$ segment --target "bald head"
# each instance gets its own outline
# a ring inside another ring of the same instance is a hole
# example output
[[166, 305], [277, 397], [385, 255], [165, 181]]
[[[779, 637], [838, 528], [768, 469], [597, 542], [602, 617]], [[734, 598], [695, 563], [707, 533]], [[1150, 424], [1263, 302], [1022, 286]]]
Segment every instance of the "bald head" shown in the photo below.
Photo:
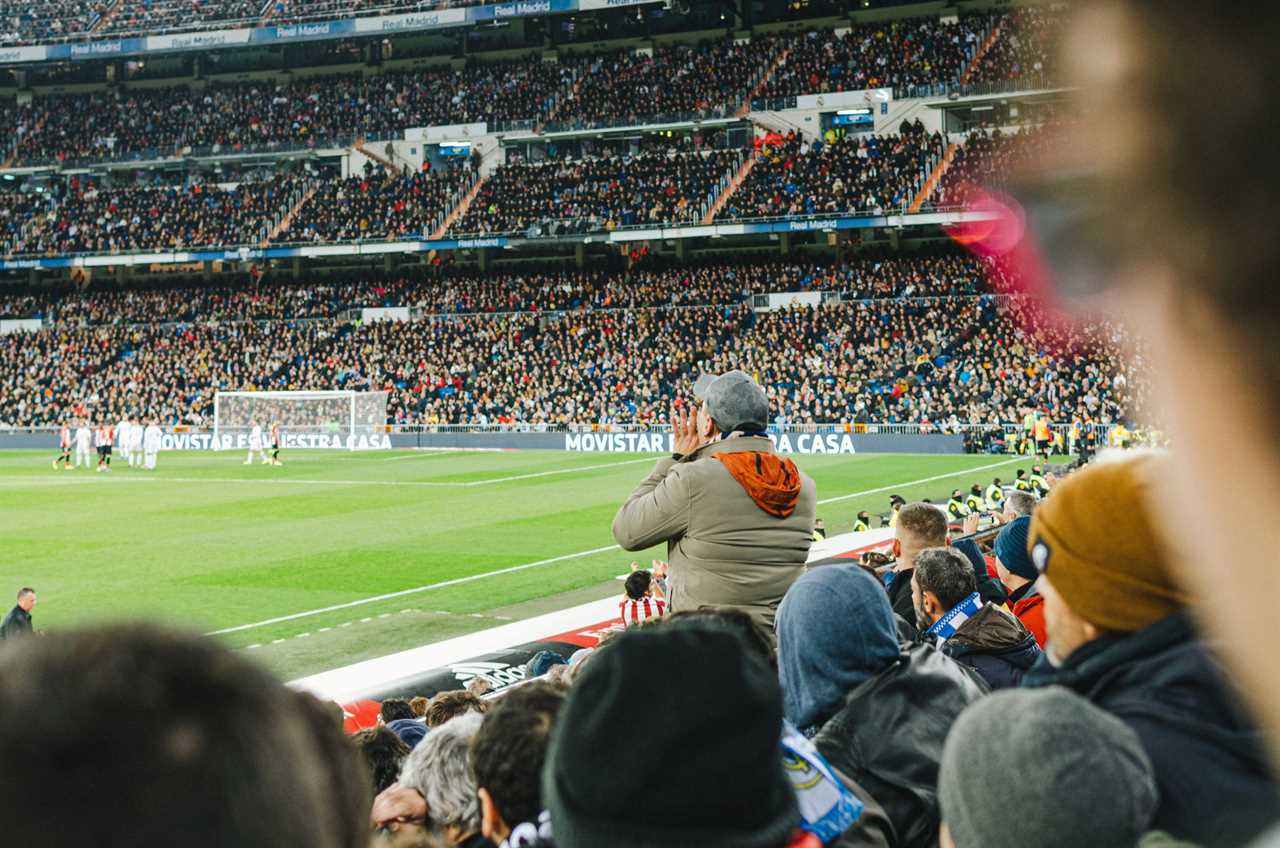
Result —
[[919, 552], [929, 548], [945, 546], [947, 539], [947, 521], [944, 513], [935, 506], [920, 501], [904, 505], [900, 510], [895, 527], [895, 553], [898, 563], [898, 570], [913, 567], [914, 559]]

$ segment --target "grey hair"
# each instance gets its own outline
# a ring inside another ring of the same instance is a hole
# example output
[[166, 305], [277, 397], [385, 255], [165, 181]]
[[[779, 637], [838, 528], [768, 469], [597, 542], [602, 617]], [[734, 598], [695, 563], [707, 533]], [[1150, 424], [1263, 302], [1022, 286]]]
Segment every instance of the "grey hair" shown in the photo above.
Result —
[[914, 561], [915, 577], [922, 592], [932, 592], [948, 610], [956, 606], [976, 590], [976, 577], [973, 566], [967, 558], [953, 549], [944, 547], [928, 548], [916, 556]]
[[1037, 502], [1036, 498], [1032, 493], [1024, 491], [1014, 491], [1007, 496], [1006, 503], [1006, 512], [1012, 513], [1016, 516], [1027, 516], [1031, 515], [1035, 508]]
[[425, 799], [431, 823], [440, 827], [456, 826], [468, 832], [477, 832], [480, 826], [480, 811], [475, 780], [470, 765], [470, 745], [483, 720], [483, 715], [472, 712], [457, 717], [431, 730], [409, 755], [402, 766], [399, 782], [418, 791]]

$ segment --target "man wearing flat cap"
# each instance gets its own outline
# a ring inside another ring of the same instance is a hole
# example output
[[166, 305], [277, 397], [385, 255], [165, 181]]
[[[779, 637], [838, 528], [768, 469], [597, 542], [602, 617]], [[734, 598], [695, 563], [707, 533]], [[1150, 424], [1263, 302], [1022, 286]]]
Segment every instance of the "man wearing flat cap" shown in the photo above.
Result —
[[777, 455], [767, 434], [768, 402], [763, 389], [748, 375], [736, 369], [722, 375], [703, 375], [693, 386], [699, 409], [673, 409], [674, 453], [661, 459], [618, 511], [612, 527], [615, 540], [627, 551], [639, 551], [664, 541], [668, 544], [669, 606], [672, 611], [710, 606], [731, 606], [743, 609], [771, 629], [775, 611], [786, 591], [802, 572], [809, 550], [816, 513], [815, 484], [788, 459]]

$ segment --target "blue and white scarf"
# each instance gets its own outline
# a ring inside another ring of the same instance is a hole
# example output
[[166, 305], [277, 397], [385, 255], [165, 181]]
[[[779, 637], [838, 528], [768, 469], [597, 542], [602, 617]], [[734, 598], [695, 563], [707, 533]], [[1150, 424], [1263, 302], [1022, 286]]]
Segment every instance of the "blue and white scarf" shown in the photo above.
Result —
[[788, 722], [784, 721], [781, 742], [784, 769], [795, 791], [801, 815], [800, 828], [818, 837], [825, 845], [834, 842], [859, 820], [865, 805], [839, 779], [814, 744]]
[[940, 642], [950, 639], [965, 621], [973, 617], [983, 606], [978, 592], [974, 592], [963, 601], [948, 612], [925, 631], [929, 635], [938, 637]]

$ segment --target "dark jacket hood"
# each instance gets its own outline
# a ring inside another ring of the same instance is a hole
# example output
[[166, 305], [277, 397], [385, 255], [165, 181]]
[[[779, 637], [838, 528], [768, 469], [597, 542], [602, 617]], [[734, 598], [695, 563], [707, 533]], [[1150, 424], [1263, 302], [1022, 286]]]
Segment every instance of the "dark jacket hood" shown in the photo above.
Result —
[[1028, 643], [1034, 646], [1034, 635], [1015, 617], [1006, 613], [994, 604], [986, 604], [973, 616], [965, 621], [961, 625], [946, 643], [949, 648], [954, 646], [956, 653], [947, 652], [954, 656], [960, 653], [997, 653], [1024, 650]]
[[880, 803], [898, 835], [901, 848], [936, 846], [939, 827], [937, 776], [944, 742], [951, 725], [964, 709], [987, 693], [987, 686], [976, 675], [929, 644], [919, 644], [903, 650], [896, 663], [857, 687], [847, 696], [841, 709], [821, 729], [813, 741], [832, 765], [855, 781]]

